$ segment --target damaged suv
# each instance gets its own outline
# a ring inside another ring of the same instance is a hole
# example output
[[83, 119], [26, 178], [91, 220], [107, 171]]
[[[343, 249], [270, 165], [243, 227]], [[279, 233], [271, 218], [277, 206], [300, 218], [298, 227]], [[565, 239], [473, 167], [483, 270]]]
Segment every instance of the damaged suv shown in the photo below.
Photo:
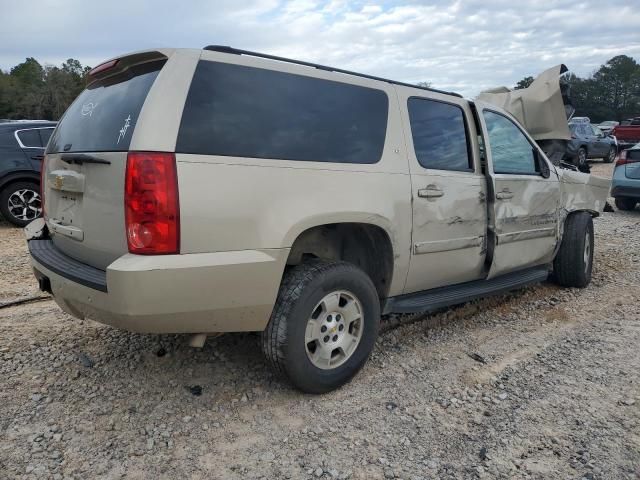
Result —
[[552, 278], [563, 286], [584, 287], [590, 282], [594, 246], [592, 218], [603, 209], [609, 181], [554, 166], [515, 118], [497, 106], [454, 94], [313, 64], [212, 45], [202, 50], [165, 49], [128, 54], [100, 65], [91, 72], [91, 82], [64, 115], [48, 144], [43, 172], [44, 217], [26, 227], [32, 263], [41, 288], [52, 293], [61, 308], [72, 315], [139, 332], [208, 334], [244, 331], [261, 331], [263, 350], [273, 366], [301, 390], [320, 394], [347, 383], [365, 363], [376, 341], [381, 314], [429, 311]]

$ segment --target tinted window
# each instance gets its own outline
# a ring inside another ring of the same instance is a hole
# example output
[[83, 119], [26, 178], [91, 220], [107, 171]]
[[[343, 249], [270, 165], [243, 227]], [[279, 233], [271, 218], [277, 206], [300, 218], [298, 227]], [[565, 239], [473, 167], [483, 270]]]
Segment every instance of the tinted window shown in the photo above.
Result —
[[41, 140], [37, 129], [30, 129], [28, 130], [24, 130], [16, 132], [20, 140], [24, 147], [38, 148], [42, 147]]
[[452, 170], [465, 171], [471, 169], [471, 162], [469, 156], [467, 137], [463, 111], [458, 106], [431, 100], [416, 98], [409, 98], [408, 105], [412, 136], [416, 157], [421, 166], [432, 169]]
[[201, 60], [196, 70], [186, 102], [175, 151], [186, 153], [328, 162], [361, 163], [375, 163], [381, 158], [386, 132], [388, 104], [387, 94], [380, 90], [268, 70]]
[[494, 173], [519, 174], [537, 174], [537, 169], [532, 146], [518, 127], [509, 119], [501, 115], [488, 111], [484, 111], [483, 114], [488, 132], [489, 142], [493, 164]]
[[46, 146], [53, 132], [54, 128], [45, 128], [39, 130], [40, 135], [41, 139], [41, 143], [43, 147]]
[[66, 111], [48, 146], [48, 152], [111, 151], [127, 151], [139, 113], [150, 89], [164, 62], [152, 62], [134, 66], [122, 73], [93, 83], [87, 87]]

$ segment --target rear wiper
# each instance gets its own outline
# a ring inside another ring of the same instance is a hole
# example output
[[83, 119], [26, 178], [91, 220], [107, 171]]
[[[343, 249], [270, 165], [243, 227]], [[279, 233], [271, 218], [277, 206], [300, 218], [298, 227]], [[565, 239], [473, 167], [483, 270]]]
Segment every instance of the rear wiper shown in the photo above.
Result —
[[110, 161], [95, 157], [91, 155], [84, 154], [78, 153], [69, 153], [67, 154], [62, 154], [61, 157], [62, 161], [73, 164], [82, 164], [86, 163], [101, 164], [110, 165], [111, 163]]

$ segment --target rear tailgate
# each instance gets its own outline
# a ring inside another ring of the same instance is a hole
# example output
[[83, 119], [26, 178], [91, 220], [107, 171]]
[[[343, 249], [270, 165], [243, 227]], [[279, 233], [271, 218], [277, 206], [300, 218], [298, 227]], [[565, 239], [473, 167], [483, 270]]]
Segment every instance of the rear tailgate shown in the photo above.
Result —
[[120, 58], [114, 68], [100, 73], [98, 78], [85, 89], [65, 113], [49, 142], [44, 177], [45, 218], [55, 246], [71, 257], [90, 265], [102, 269], [127, 252], [124, 213], [124, 183], [127, 154], [144, 102], [167, 59], [158, 52], [147, 52]]

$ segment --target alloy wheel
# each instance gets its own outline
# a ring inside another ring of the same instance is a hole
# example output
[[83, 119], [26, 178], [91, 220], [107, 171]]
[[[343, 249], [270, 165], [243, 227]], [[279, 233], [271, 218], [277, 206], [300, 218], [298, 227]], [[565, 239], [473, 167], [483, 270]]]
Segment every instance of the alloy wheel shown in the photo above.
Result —
[[587, 230], [585, 238], [584, 254], [584, 265], [585, 273], [588, 274], [590, 262], [591, 252], [591, 244], [589, 231]]
[[363, 309], [359, 300], [351, 293], [347, 291], [337, 291], [328, 294], [316, 305], [307, 323], [305, 334], [305, 343], [307, 355], [312, 364], [318, 368], [326, 370], [335, 368], [346, 362], [353, 354], [357, 348], [363, 334]]
[[8, 199], [8, 212], [20, 221], [30, 221], [39, 217], [42, 212], [40, 194], [34, 190], [28, 189], [20, 189], [11, 194]]

